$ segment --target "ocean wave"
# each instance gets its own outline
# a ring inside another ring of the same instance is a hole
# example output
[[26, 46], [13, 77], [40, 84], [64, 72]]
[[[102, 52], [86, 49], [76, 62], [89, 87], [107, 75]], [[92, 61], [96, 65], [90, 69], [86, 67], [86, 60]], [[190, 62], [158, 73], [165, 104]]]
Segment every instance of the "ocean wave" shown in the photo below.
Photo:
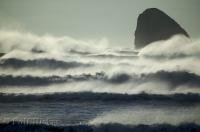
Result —
[[100, 73], [96, 73], [95, 75], [88, 74], [76, 75], [68, 75], [64, 77], [56, 76], [41, 77], [29, 76], [19, 76], [5, 75], [1, 75], [0, 78], [0, 86], [35, 86], [48, 85], [52, 84], [65, 83], [75, 81], [85, 81], [91, 79], [99, 79], [104, 78], [104, 74]]
[[16, 69], [25, 68], [29, 67], [27, 68], [41, 68], [56, 69], [60, 68], [61, 69], [66, 69], [80, 67], [87, 67], [93, 65], [91, 64], [86, 64], [74, 61], [70, 62], [66, 62], [58, 60], [52, 59], [44, 59], [28, 60], [22, 60], [15, 58], [11, 58], [7, 59], [2, 59], [0, 62], [0, 68], [14, 68]]
[[200, 126], [194, 123], [187, 123], [176, 125], [163, 124], [145, 125], [142, 124], [138, 125], [131, 125], [113, 124], [114, 123], [106, 124], [102, 124], [97, 126], [93, 125], [72, 125], [64, 126], [60, 126], [57, 123], [55, 127], [54, 120], [48, 124], [30, 124], [18, 122], [1, 123], [0, 126], [0, 130], [1, 132], [14, 131], [19, 131], [23, 132], [28, 131], [42, 131], [40, 132], [46, 131], [44, 132], [48, 131], [65, 132], [63, 131], [70, 132], [117, 132], [142, 132], [173, 132], [196, 132], [200, 131]]
[[187, 55], [182, 53], [177, 53], [169, 56], [167, 55], [141, 55], [144, 57], [150, 59], [160, 60], [165, 59], [170, 59], [168, 60], [175, 59], [182, 59], [188, 57], [195, 57], [191, 55]]
[[135, 94], [125, 94], [107, 93], [103, 93], [83, 92], [77, 92], [71, 93], [73, 92], [69, 92], [67, 93], [55, 93], [49, 94], [51, 93], [41, 94], [14, 94], [0, 93], [0, 102], [21, 102], [40, 101], [124, 101], [122, 102], [129, 101], [159, 101], [170, 102], [189, 103], [199, 103], [200, 101], [200, 95], [198, 94], [189, 93], [187, 94], [165, 94], [167, 95], [159, 94], [149, 94], [145, 93]]
[[172, 88], [174, 88], [181, 85], [185, 85], [189, 86], [198, 87], [200, 86], [200, 76], [193, 73], [191, 73], [184, 71], [174, 71], [170, 72], [166, 71], [159, 71], [155, 73], [143, 74], [136, 74], [118, 73], [111, 76], [110, 76], [103, 72], [98, 72], [94, 74], [84, 74], [76, 75], [56, 76], [47, 76], [43, 77], [35, 76], [29, 76], [31, 75], [23, 76], [3, 75], [0, 76], [0, 86], [35, 86], [46, 85], [64, 83], [70, 82], [91, 81], [102, 81], [102, 83], [121, 84], [128, 82], [131, 82], [139, 84], [152, 81], [156, 82], [166, 82]]
[[154, 79], [163, 80], [167, 82], [174, 87], [180, 85], [187, 85], [185, 84], [192, 86], [200, 86], [200, 76], [197, 75], [193, 73], [191, 73], [184, 71], [175, 71], [169, 72], [163, 71], [159, 71], [155, 73], [146, 74], [148, 75], [142, 74], [143, 77], [144, 75], [144, 78]]
[[80, 40], [67, 36], [57, 37], [49, 35], [47, 35], [39, 36], [31, 33], [15, 31], [11, 30], [0, 30], [0, 47], [3, 51], [3, 52], [7, 53], [11, 51], [16, 49], [26, 51], [37, 52], [58, 53], [65, 53], [70, 51], [87, 52], [92, 52], [90, 53], [97, 52], [101, 52], [107, 49], [109, 43], [107, 39], [108, 38], [103, 38], [100, 40], [91, 40], [93, 39], [87, 40]]
[[200, 41], [198, 40], [193, 41], [193, 40], [187, 38], [187, 37], [180, 35], [176, 35], [171, 38], [167, 40], [160, 41], [154, 42], [141, 49], [139, 56], [148, 57], [152, 57], [150, 58], [155, 59], [159, 58], [162, 59], [167, 58], [172, 59], [176, 58], [180, 58], [193, 57], [198, 58], [200, 57], [199, 50], [200, 52], [200, 47], [199, 45]]

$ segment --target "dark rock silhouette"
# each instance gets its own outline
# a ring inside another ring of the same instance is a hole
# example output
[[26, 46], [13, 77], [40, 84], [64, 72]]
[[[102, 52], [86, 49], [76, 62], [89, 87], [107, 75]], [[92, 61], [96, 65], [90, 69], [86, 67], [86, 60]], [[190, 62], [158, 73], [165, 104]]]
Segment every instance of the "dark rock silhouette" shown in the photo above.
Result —
[[189, 37], [188, 33], [176, 22], [170, 17], [166, 14], [160, 10], [156, 8], [148, 8], [150, 9], [146, 9], [143, 13], [139, 15], [137, 22], [137, 27], [135, 33], [135, 47], [137, 48], [141, 48], [155, 41], [164, 40], [168, 39], [174, 35], [179, 34], [185, 35], [185, 36]]
[[4, 56], [6, 54], [4, 53], [0, 53], [0, 57]]

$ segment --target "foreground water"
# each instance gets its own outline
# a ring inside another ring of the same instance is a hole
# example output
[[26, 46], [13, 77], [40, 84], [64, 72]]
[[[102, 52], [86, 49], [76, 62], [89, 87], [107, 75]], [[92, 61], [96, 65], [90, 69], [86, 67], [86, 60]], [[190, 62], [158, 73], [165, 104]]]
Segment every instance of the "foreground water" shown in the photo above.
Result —
[[61, 126], [62, 125], [72, 125], [89, 124], [93, 125], [98, 124], [102, 124], [117, 123], [127, 125], [134, 125], [145, 124], [149, 125], [156, 124], [163, 124], [167, 123], [168, 124], [177, 125], [183, 123], [194, 123], [199, 124], [200, 122], [199, 117], [199, 113], [200, 109], [199, 104], [194, 105], [190, 105], [186, 104], [187, 105], [173, 104], [169, 105], [168, 103], [152, 102], [141, 102], [135, 103], [131, 102], [125, 103], [127, 102], [116, 102], [118, 101], [110, 102], [104, 102], [94, 101], [80, 102], [75, 101], [71, 102], [36, 102], [14, 103], [0, 103], [1, 108], [0, 112], [2, 113], [0, 117], [2, 122], [6, 122], [15, 121], [23, 122], [27, 124], [44, 124]]
[[[199, 66], [200, 62], [198, 42], [181, 41], [182, 45], [178, 50], [173, 50], [180, 46], [179, 41], [185, 38], [180, 37], [176, 37], [168, 41], [159, 43], [168, 43], [169, 47], [164, 47], [159, 44], [146, 47], [138, 53], [132, 49], [105, 49], [101, 51], [97, 51], [89, 49], [73, 48], [64, 52], [57, 52], [43, 51], [34, 47], [31, 51], [18, 50], [14, 50], [4, 56], [0, 60], [0, 122], [3, 123], [13, 121], [28, 123], [39, 123], [51, 125], [67, 125], [88, 124], [93, 125], [115, 123], [126, 125], [153, 124], [166, 124], [178, 125], [182, 123], [191, 123], [200, 124], [200, 71]], [[178, 45], [174, 47], [174, 43]], [[171, 49], [169, 52], [167, 49]]]

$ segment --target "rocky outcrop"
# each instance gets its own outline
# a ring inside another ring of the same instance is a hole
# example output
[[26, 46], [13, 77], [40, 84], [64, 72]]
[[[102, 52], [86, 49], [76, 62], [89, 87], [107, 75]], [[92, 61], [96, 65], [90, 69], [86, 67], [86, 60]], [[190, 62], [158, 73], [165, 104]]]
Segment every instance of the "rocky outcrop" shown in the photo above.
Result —
[[135, 33], [135, 47], [137, 48], [141, 48], [155, 41], [164, 40], [168, 39], [174, 35], [179, 34], [185, 35], [185, 36], [189, 37], [188, 33], [176, 22], [170, 17], [166, 14], [160, 10], [155, 8], [150, 8], [146, 10], [141, 14], [139, 16], [137, 22], [137, 27]]
[[4, 53], [0, 53], [0, 57], [4, 56], [6, 54]]

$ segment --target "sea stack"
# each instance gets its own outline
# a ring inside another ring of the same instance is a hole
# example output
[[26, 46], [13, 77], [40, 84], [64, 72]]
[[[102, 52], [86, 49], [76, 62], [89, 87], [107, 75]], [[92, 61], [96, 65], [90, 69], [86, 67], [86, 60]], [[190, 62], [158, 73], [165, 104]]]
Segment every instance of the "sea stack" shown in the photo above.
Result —
[[0, 58], [6, 54], [4, 53], [0, 53]]
[[186, 35], [184, 36], [189, 37], [188, 33], [174, 20], [166, 14], [160, 10], [156, 8], [151, 8], [147, 9], [142, 13], [139, 16], [137, 22], [137, 26], [135, 32], [135, 48], [139, 49], [144, 47], [149, 44], [156, 41], [169, 39], [171, 37], [174, 35], [179, 34]]

